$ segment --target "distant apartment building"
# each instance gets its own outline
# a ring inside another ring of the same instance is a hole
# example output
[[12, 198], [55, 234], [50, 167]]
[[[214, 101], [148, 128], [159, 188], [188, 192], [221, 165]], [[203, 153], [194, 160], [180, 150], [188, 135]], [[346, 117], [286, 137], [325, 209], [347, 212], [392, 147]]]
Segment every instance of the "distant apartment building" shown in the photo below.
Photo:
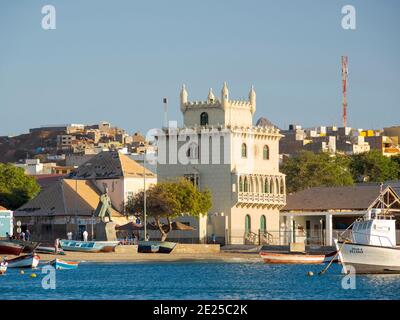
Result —
[[25, 159], [23, 163], [15, 163], [14, 165], [17, 167], [24, 169], [25, 173], [28, 175], [52, 174], [52, 168], [56, 166], [56, 163], [42, 163], [41, 164], [40, 159]]
[[62, 135], [57, 135], [57, 149], [59, 150], [63, 150], [68, 151], [72, 149], [72, 142], [76, 140], [75, 136], [74, 136], [70, 134], [66, 134]]
[[400, 148], [398, 142], [398, 138], [396, 137], [382, 136], [383, 135], [379, 136], [373, 136], [365, 137], [366, 141], [370, 144], [371, 148], [377, 150], [381, 151], [383, 155], [388, 156], [392, 156], [400, 154]]
[[344, 154], [358, 154], [367, 152], [371, 150], [380, 150], [384, 156], [390, 156], [400, 154], [399, 139], [400, 127], [385, 128], [389, 130], [366, 130], [348, 127], [340, 127], [332, 126], [328, 127], [322, 126], [314, 128], [303, 129], [300, 125], [289, 125], [289, 129], [280, 131], [285, 136], [280, 141], [280, 154], [286, 156], [293, 156], [303, 150], [315, 152], [341, 153]]

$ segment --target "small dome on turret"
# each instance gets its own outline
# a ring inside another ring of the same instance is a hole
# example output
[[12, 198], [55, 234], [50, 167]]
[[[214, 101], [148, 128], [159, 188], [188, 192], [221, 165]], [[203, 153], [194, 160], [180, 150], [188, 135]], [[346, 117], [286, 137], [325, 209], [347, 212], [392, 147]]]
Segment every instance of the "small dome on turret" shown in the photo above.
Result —
[[215, 97], [213, 93], [212, 88], [209, 89], [208, 97], [207, 100], [208, 98], [208, 103], [212, 103], [215, 102]]

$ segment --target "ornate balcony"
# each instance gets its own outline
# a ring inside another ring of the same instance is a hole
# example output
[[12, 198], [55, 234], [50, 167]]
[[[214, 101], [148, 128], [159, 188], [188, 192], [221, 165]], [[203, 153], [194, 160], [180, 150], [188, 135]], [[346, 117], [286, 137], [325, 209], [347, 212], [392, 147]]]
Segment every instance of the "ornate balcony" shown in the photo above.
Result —
[[272, 206], [283, 207], [286, 203], [286, 194], [266, 193], [244, 192], [239, 192], [238, 195], [238, 203], [244, 205], [251, 205]]

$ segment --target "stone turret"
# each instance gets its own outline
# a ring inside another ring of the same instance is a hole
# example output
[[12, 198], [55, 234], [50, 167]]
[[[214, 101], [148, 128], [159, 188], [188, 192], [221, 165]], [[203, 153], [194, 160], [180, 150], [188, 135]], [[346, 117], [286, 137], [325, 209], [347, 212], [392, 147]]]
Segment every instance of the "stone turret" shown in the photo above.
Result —
[[215, 96], [212, 89], [210, 88], [206, 99], [199, 101], [189, 101], [188, 94], [184, 85], [182, 87], [180, 94], [180, 102], [181, 108], [184, 118], [184, 124], [189, 127], [199, 125], [206, 122], [210, 126], [241, 126], [248, 127], [252, 126], [252, 118], [256, 110], [256, 94], [254, 88], [252, 86], [248, 95], [248, 99], [240, 100], [230, 99], [230, 95], [227, 83], [224, 82], [221, 92], [221, 98]]
[[249, 93], [249, 101], [251, 105], [251, 110], [252, 114], [254, 114], [256, 110], [256, 93], [254, 89], [254, 88], [253, 84]]
[[212, 88], [210, 88], [209, 91], [207, 101], [209, 103], [214, 103], [215, 101], [216, 100], [212, 90]]
[[222, 108], [225, 109], [229, 106], [229, 92], [226, 81], [225, 83], [224, 81], [223, 89], [222, 87], [221, 94], [221, 100]]
[[186, 90], [185, 85], [183, 85], [180, 94], [180, 99], [181, 111], [184, 112], [186, 108], [186, 104], [188, 103], [188, 92]]

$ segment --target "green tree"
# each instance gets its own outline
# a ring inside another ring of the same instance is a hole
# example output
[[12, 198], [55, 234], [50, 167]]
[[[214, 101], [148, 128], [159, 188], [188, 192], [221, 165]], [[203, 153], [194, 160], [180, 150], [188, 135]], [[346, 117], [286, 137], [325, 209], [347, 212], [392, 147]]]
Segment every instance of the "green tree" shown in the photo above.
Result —
[[40, 190], [40, 188], [36, 181], [34, 177], [27, 176], [22, 168], [18, 168], [11, 164], [6, 164], [0, 163], [0, 204], [5, 207], [9, 209], [14, 210], [24, 204], [35, 196]]
[[368, 152], [351, 156], [350, 169], [353, 177], [356, 181], [363, 182], [382, 182], [388, 180], [393, 180], [398, 179], [399, 175], [399, 164], [392, 159], [383, 155], [380, 151], [376, 150], [372, 150]]
[[349, 170], [349, 160], [348, 156], [340, 155], [332, 155], [325, 153], [315, 153], [308, 151], [302, 151], [298, 155], [285, 160], [280, 170], [286, 175], [286, 184], [288, 192], [294, 192], [311, 187], [326, 186], [340, 186], [353, 184], [353, 180]]
[[394, 156], [390, 159], [393, 161], [397, 164], [398, 168], [398, 175], [397, 179], [400, 179], [400, 155], [395, 155], [397, 156]]
[[[146, 192], [146, 199], [147, 217], [153, 218], [157, 227], [161, 234], [161, 241], [165, 241], [169, 233], [172, 229], [172, 223], [178, 216], [187, 215], [198, 217], [204, 215], [212, 207], [211, 194], [208, 190], [202, 192], [197, 189], [192, 183], [185, 179], [181, 179], [176, 181], [161, 182], [150, 187]], [[143, 215], [144, 203], [144, 192], [139, 192], [133, 197], [129, 199], [126, 207], [126, 211], [131, 214], [139, 214]], [[164, 218], [168, 222], [164, 226], [160, 220]]]

